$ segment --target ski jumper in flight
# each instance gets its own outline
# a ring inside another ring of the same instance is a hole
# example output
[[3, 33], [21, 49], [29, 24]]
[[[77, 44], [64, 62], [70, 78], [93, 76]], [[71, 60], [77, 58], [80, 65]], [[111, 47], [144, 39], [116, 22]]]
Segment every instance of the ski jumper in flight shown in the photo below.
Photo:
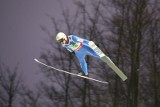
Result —
[[65, 47], [68, 51], [73, 52], [74, 52], [76, 56], [79, 61], [83, 72], [80, 72], [77, 74], [82, 75], [88, 76], [88, 72], [86, 60], [85, 59], [86, 55], [89, 55], [97, 58], [103, 61], [99, 55], [95, 52], [89, 44], [89, 42], [93, 42], [92, 43], [94, 42], [78, 37], [74, 35], [72, 35], [66, 36], [63, 32], [59, 32], [56, 37], [56, 40], [61, 43], [63, 47]]

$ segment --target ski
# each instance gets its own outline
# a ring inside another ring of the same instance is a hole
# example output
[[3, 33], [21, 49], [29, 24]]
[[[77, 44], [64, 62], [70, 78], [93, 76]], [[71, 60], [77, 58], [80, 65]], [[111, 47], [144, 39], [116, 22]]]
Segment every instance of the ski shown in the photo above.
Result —
[[37, 59], [34, 59], [36, 62], [49, 68], [51, 68], [57, 71], [61, 72], [75, 76], [76, 76], [90, 80], [95, 81], [101, 83], [108, 84], [108, 82], [95, 79], [90, 77], [78, 75], [79, 74], [72, 73], [64, 70], [58, 69], [52, 66], [50, 66], [42, 62]]
[[108, 65], [111, 69], [112, 67], [113, 72], [114, 70], [115, 72], [124, 82], [127, 78], [127, 76], [114, 64], [109, 57], [105, 56], [103, 57], [101, 57]]
[[112, 69], [124, 82], [127, 78], [127, 76], [114, 64], [111, 59], [107, 56], [96, 46], [94, 42], [90, 41], [89, 44], [92, 48], [103, 60], [111, 69], [112, 67]]

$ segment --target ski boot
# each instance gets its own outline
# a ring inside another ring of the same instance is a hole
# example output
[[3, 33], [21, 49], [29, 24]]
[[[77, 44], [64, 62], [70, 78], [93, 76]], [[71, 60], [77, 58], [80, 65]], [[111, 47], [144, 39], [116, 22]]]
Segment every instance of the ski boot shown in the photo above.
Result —
[[89, 75], [85, 75], [83, 72], [79, 72], [78, 75], [83, 76], [89, 77], [87, 76]]
[[84, 73], [83, 72], [79, 72], [78, 75], [83, 76], [84, 76]]

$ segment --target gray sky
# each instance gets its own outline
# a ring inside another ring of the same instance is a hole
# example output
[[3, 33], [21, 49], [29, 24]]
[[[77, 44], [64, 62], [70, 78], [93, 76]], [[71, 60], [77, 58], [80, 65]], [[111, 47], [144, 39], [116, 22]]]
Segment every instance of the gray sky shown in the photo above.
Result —
[[[59, 18], [61, 15], [61, 8], [59, 2], [59, 0], [0, 0], [0, 60], [7, 65], [12, 68], [16, 66], [17, 63], [19, 63], [19, 70], [23, 72], [27, 81], [28, 84], [36, 82], [37, 80], [36, 71], [37, 73], [38, 69], [37, 63], [34, 62], [33, 58], [38, 58], [40, 54], [41, 48], [45, 47], [45, 44], [44, 39], [47, 35], [41, 30], [40, 25], [47, 27], [50, 32], [53, 28], [53, 26], [51, 20], [45, 15], [47, 14]], [[72, 0], [61, 0], [65, 8], [71, 8], [73, 5]]]

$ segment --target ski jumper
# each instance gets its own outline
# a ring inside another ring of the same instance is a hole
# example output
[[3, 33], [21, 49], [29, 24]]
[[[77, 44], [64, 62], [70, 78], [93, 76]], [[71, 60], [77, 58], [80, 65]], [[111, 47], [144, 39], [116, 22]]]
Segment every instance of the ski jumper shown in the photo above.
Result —
[[90, 47], [88, 43], [91, 41], [84, 39], [83, 39], [74, 35], [69, 35], [68, 38], [68, 43], [61, 45], [71, 52], [75, 52], [75, 54], [80, 63], [82, 69], [84, 74], [87, 75], [88, 75], [88, 73], [87, 64], [85, 59], [86, 55], [89, 55], [100, 59], [101, 60], [102, 60], [100, 56]]

